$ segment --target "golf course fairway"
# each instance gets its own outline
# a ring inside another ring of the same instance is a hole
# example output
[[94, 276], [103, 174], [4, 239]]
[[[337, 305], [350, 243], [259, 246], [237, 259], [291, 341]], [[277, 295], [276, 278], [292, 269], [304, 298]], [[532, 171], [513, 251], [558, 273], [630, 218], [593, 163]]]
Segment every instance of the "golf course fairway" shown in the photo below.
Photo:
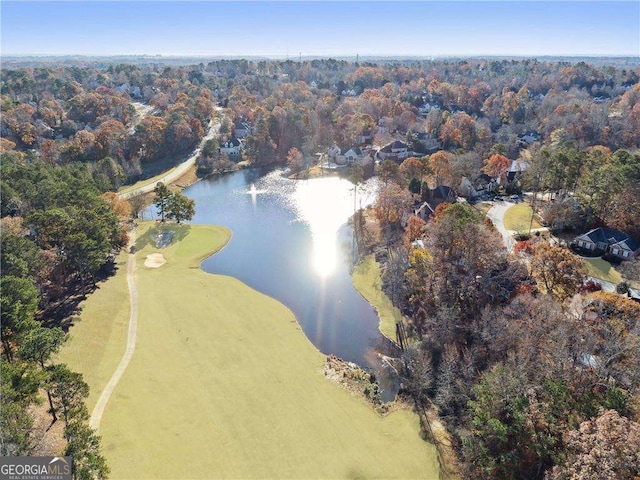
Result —
[[[205, 273], [199, 266], [202, 259], [223, 247], [232, 233], [221, 227], [190, 225], [163, 225], [146, 221], [137, 227], [136, 281], [139, 303], [136, 351], [105, 409], [99, 430], [112, 479], [315, 478], [438, 478], [436, 448], [419, 437], [419, 418], [411, 411], [397, 411], [382, 418], [363, 401], [323, 377], [324, 356], [307, 340], [292, 313], [279, 302], [253, 290], [235, 278]], [[71, 329], [71, 338], [59, 359], [83, 374], [91, 389], [90, 410], [125, 351], [129, 297], [126, 288], [124, 260], [115, 276], [107, 281], [85, 303], [79, 324]], [[156, 249], [152, 238], [161, 229], [174, 231], [174, 240], [167, 248]], [[161, 253], [167, 262], [158, 268], [144, 267], [146, 256]]]

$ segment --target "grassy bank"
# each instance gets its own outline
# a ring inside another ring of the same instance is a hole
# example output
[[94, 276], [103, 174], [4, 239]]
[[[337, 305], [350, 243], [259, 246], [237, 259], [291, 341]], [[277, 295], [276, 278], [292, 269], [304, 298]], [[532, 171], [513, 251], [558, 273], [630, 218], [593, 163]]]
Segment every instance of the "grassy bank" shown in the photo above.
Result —
[[394, 342], [396, 337], [395, 330], [395, 326], [402, 318], [401, 313], [398, 308], [394, 307], [391, 301], [382, 290], [380, 268], [373, 255], [369, 255], [359, 264], [354, 269], [352, 277], [354, 286], [369, 303], [376, 309], [380, 319], [379, 328], [382, 334]]
[[[106, 409], [100, 431], [113, 478], [438, 478], [435, 448], [420, 439], [418, 419], [412, 412], [400, 411], [381, 418], [367, 404], [325, 379], [321, 370], [326, 358], [307, 340], [291, 312], [280, 303], [253, 290], [234, 278], [207, 274], [198, 267], [201, 259], [225, 245], [231, 232], [223, 228], [191, 225], [173, 227], [176, 241], [164, 250], [155, 249], [152, 240], [155, 223], [147, 222], [138, 228], [137, 281], [139, 297], [138, 344], [131, 362]], [[115, 368], [122, 353], [101, 344], [99, 337], [106, 328], [88, 316], [91, 311], [105, 322], [118, 322], [116, 316], [102, 315], [99, 305], [92, 307], [95, 295], [86, 302], [82, 325], [95, 328], [95, 335], [76, 333], [63, 355], [73, 368], [83, 372], [93, 389], [100, 388], [94, 358], [110, 357]], [[120, 304], [128, 312], [122, 269], [116, 278], [101, 287], [104, 304]], [[146, 254], [162, 252], [168, 262], [157, 270], [143, 267]], [[85, 338], [97, 338], [93, 350], [74, 346]]]

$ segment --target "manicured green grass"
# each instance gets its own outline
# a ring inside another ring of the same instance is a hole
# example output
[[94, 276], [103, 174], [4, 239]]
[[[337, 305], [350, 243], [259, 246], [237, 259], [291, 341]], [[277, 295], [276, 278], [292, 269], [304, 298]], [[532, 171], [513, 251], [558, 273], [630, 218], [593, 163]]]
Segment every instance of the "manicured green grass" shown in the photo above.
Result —
[[[292, 313], [280, 303], [253, 290], [234, 278], [207, 274], [198, 267], [202, 258], [225, 245], [231, 232], [219, 227], [197, 226], [173, 226], [177, 242], [158, 251], [151, 242], [154, 223], [147, 222], [138, 228], [137, 280], [139, 300], [138, 336], [137, 349], [104, 414], [100, 432], [113, 479], [162, 478], [438, 478], [438, 469], [435, 448], [420, 438], [418, 417], [410, 411], [398, 411], [382, 418], [363, 401], [324, 378], [322, 369], [325, 359], [305, 337]], [[83, 372], [92, 387], [95, 367], [86, 349], [66, 352], [68, 362], [75, 356], [75, 368]], [[161, 251], [168, 262], [158, 270], [143, 267], [145, 255]], [[127, 304], [127, 296], [109, 283], [102, 287], [113, 303]], [[88, 308], [94, 301], [94, 295], [86, 303], [83, 319], [91, 310], [107, 322], [111, 319], [97, 310]], [[108, 356], [98, 341], [93, 356]], [[122, 353], [112, 352], [114, 369]], [[77, 334], [70, 345], [83, 339]], [[96, 339], [102, 330], [96, 326]]]
[[71, 338], [64, 346], [57, 358], [58, 362], [67, 363], [72, 370], [82, 372], [85, 380], [91, 387], [87, 402], [87, 406], [90, 413], [107, 383], [111, 377], [125, 351], [130, 310], [126, 274], [127, 252], [122, 252], [117, 259], [117, 274], [106, 281], [97, 285], [98, 289], [81, 305], [82, 315], [70, 330]]
[[395, 307], [387, 296], [382, 290], [380, 266], [375, 260], [374, 255], [369, 255], [359, 264], [354, 268], [353, 275], [353, 283], [355, 287], [368, 302], [376, 309], [380, 319], [379, 328], [382, 334], [395, 342], [396, 334], [395, 325], [402, 320], [401, 312]]
[[597, 278], [610, 282], [616, 285], [622, 281], [622, 276], [612, 265], [601, 258], [583, 258], [587, 268], [588, 275]]
[[[532, 209], [527, 203], [520, 203], [507, 209], [504, 216], [504, 225], [506, 229], [519, 232], [528, 231], [531, 223]], [[534, 217], [533, 223], [530, 227], [534, 229], [543, 227]]]

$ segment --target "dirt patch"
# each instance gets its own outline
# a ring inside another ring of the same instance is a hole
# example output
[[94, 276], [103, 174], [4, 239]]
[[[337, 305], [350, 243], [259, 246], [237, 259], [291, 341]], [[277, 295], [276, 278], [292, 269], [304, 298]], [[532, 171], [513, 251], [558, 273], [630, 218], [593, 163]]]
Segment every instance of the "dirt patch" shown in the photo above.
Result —
[[340, 385], [345, 389], [355, 395], [365, 399], [380, 414], [385, 415], [399, 409], [407, 407], [406, 403], [397, 399], [396, 401], [387, 403], [381, 403], [379, 395], [379, 385], [374, 375], [367, 372], [354, 363], [345, 361], [330, 354], [324, 366], [324, 374], [327, 379]]
[[165, 258], [162, 253], [155, 253], [147, 255], [144, 264], [144, 266], [148, 268], [158, 268], [162, 266], [167, 262]]
[[41, 392], [42, 396], [45, 400], [39, 405], [34, 405], [29, 409], [34, 422], [30, 435], [31, 444], [33, 448], [30, 454], [38, 456], [57, 456], [62, 454], [66, 446], [66, 442], [63, 436], [64, 425], [64, 421], [60, 419], [52, 425], [52, 418], [48, 411], [49, 405], [46, 399], [46, 394]]
[[185, 173], [173, 182], [173, 184], [181, 189], [187, 188], [195, 183], [201, 179], [197, 175], [197, 167], [194, 165], [188, 169]]

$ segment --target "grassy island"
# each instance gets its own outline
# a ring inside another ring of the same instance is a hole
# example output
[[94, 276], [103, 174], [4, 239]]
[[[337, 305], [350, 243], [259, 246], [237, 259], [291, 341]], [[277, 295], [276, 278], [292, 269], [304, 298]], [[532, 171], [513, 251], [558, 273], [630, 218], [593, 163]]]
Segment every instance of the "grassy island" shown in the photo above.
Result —
[[[277, 301], [255, 291], [234, 278], [208, 274], [198, 267], [202, 259], [224, 247], [231, 233], [222, 227], [187, 225], [162, 226], [148, 221], [138, 227], [136, 278], [139, 301], [137, 347], [131, 361], [104, 412], [100, 431], [112, 478], [439, 478], [435, 448], [420, 438], [418, 417], [410, 411], [397, 411], [382, 418], [363, 401], [323, 377], [325, 358], [305, 337], [292, 313]], [[93, 402], [109, 378], [108, 370], [118, 365], [126, 340], [128, 304], [124, 267], [86, 301], [80, 323], [71, 330], [72, 338], [61, 357], [72, 368], [83, 373], [91, 388]], [[174, 240], [166, 249], [156, 249], [153, 238], [159, 229], [172, 229]], [[160, 253], [167, 262], [156, 268], [145, 267], [145, 257]]]

